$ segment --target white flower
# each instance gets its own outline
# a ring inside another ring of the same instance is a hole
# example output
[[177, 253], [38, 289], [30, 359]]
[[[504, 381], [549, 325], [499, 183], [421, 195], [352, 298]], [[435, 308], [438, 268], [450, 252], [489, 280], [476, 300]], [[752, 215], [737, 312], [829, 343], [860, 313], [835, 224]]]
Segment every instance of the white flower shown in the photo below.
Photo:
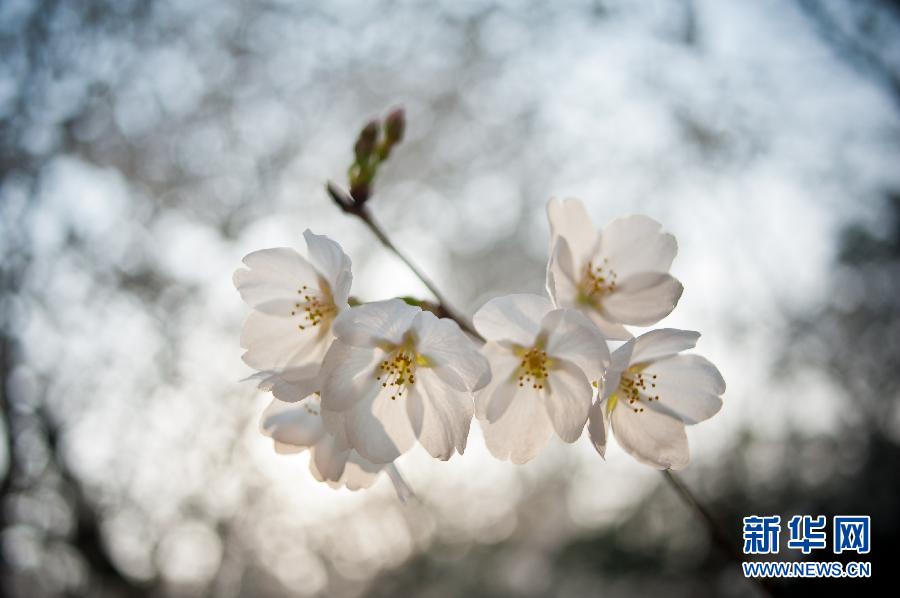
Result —
[[601, 379], [610, 358], [604, 337], [594, 324], [576, 310], [556, 309], [547, 298], [527, 293], [496, 298], [487, 302], [474, 316], [474, 327], [488, 340], [483, 350], [490, 362], [493, 374], [491, 383], [476, 395], [476, 414], [482, 424], [488, 449], [498, 458], [523, 463], [533, 458], [546, 443], [553, 431], [566, 442], [574, 442], [581, 434], [588, 416], [593, 394], [592, 383]]
[[371, 486], [381, 471], [385, 470], [393, 482], [398, 495], [404, 501], [413, 495], [393, 463], [387, 464], [373, 464], [348, 447], [344, 446], [334, 437], [327, 433], [323, 425], [318, 395], [309, 395], [298, 402], [290, 403], [274, 399], [263, 413], [260, 422], [260, 430], [264, 435], [273, 438], [276, 451], [280, 453], [297, 453], [307, 449], [310, 451], [310, 471], [317, 480], [335, 488], [340, 487], [356, 490]]
[[336, 340], [327, 354], [323, 368], [322, 405], [333, 417], [326, 417], [325, 425], [336, 437], [345, 434], [349, 444], [365, 458], [376, 463], [389, 463], [408, 450], [417, 439], [432, 456], [446, 461], [455, 451], [464, 452], [473, 411], [473, 392], [487, 384], [491, 375], [487, 362], [454, 321], [438, 318], [398, 299], [364, 304], [344, 312], [334, 324]]
[[319, 389], [318, 376], [322, 360], [333, 339], [332, 322], [347, 306], [352, 279], [350, 259], [336, 242], [307, 230], [303, 233], [307, 244], [309, 260], [290, 248], [265, 249], [248, 254], [242, 261], [249, 267], [239, 269], [234, 273], [233, 282], [242, 297], [254, 310], [245, 322], [241, 336], [241, 346], [246, 349], [242, 360], [261, 372], [254, 377], [261, 379], [260, 389], [272, 391], [277, 398], [294, 402]]
[[668, 329], [659, 329], [644, 334], [625, 343], [612, 354], [611, 364], [600, 395], [591, 410], [588, 434], [599, 453], [604, 456], [610, 426], [620, 446], [640, 462], [662, 469], [683, 467], [689, 462], [689, 449], [684, 426], [708, 419], [721, 409], [725, 383], [717, 368], [702, 356], [678, 354], [694, 347], [700, 335], [696, 332]]
[[556, 306], [579, 309], [594, 321], [609, 340], [626, 340], [632, 336], [622, 325], [650, 326], [672, 312], [684, 288], [668, 271], [677, 252], [677, 242], [671, 234], [662, 233], [660, 224], [648, 217], [638, 215], [615, 219], [598, 232], [594, 227], [581, 200], [570, 199], [563, 202], [551, 200], [547, 207], [551, 230], [551, 253], [547, 271], [547, 289]]

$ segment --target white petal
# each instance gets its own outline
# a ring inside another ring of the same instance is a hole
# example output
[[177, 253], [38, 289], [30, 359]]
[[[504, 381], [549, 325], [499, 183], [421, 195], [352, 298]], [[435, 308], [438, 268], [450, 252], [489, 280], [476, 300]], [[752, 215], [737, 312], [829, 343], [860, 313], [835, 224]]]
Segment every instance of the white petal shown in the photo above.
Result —
[[317, 235], [306, 229], [303, 234], [306, 241], [309, 260], [330, 285], [335, 304], [339, 306], [345, 306], [348, 300], [352, 282], [351, 261], [338, 243], [323, 235]]
[[296, 402], [312, 394], [321, 390], [320, 365], [318, 362], [277, 372], [262, 372], [263, 376], [258, 386], [260, 390], [271, 392], [276, 399], [287, 402]]
[[419, 312], [414, 319], [413, 327], [417, 340], [416, 351], [427, 359], [428, 365], [444, 382], [459, 391], [471, 392], [486, 385], [490, 379], [489, 365], [487, 361], [454, 321], [445, 318], [439, 319], [431, 312]]
[[340, 483], [353, 491], [370, 487], [375, 481], [379, 473], [386, 465], [374, 464], [364, 459], [355, 451], [350, 451]]
[[242, 329], [240, 343], [247, 350], [242, 357], [247, 364], [256, 369], [266, 371], [280, 371], [290, 368], [295, 368], [321, 361], [333, 338], [328, 325], [308, 327], [304, 330], [300, 330], [296, 319], [272, 316], [259, 312], [252, 312], [248, 317]]
[[318, 400], [314, 397], [306, 397], [301, 401], [294, 403], [288, 403], [274, 399], [263, 413], [260, 422], [260, 432], [280, 443], [301, 447], [312, 447], [326, 435], [318, 411]]
[[516, 387], [515, 395], [500, 418], [493, 422], [482, 419], [481, 423], [488, 449], [497, 459], [510, 460], [518, 465], [524, 463], [535, 457], [548, 441], [554, 430], [544, 405], [545, 396], [543, 392], [529, 387], [521, 388]]
[[335, 340], [325, 357], [322, 368], [322, 383], [321, 394], [323, 408], [330, 411], [346, 411], [361, 403], [369, 400], [382, 390], [382, 381], [378, 380], [379, 373], [375, 369], [386, 354], [379, 349], [352, 346], [345, 344], [339, 340]]
[[508, 378], [505, 382], [495, 385], [489, 392], [484, 392], [484, 401], [479, 407], [478, 412], [482, 414], [482, 418], [491, 423], [495, 422], [501, 418], [506, 412], [516, 395], [520, 387], [517, 380]]
[[507, 407], [517, 384], [517, 371], [519, 367], [520, 359], [514, 355], [511, 349], [493, 342], [487, 342], [482, 349], [482, 353], [489, 361], [492, 373], [490, 383], [476, 393], [475, 405], [478, 418], [494, 421], [500, 417]]
[[610, 361], [610, 355], [606, 341], [599, 329], [587, 318], [579, 312], [571, 309], [557, 309], [547, 314], [541, 322], [541, 336], [546, 340], [545, 351], [551, 359], [562, 359], [577, 365], [591, 381], [601, 379]]
[[598, 399], [592, 406], [589, 413], [588, 426], [589, 436], [594, 447], [601, 456], [605, 458], [605, 453], [608, 436], [609, 426], [609, 419], [607, 416], [607, 409], [608, 401], [605, 399]]
[[471, 393], [455, 391], [440, 380], [434, 372], [425, 371], [417, 374], [416, 382], [412, 387], [407, 402], [410, 420], [420, 443], [433, 457], [443, 460], [449, 459], [455, 451], [463, 454], [466, 444], [474, 408]]
[[695, 355], [677, 355], [654, 362], [645, 368], [643, 374], [657, 377], [651, 381], [657, 386], [647, 394], [655, 394], [660, 399], [649, 402], [649, 406], [656, 410], [675, 415], [688, 424], [694, 424], [712, 417], [721, 409], [722, 401], [719, 395], [725, 392], [725, 382], [716, 367], [705, 358]]
[[654, 324], [669, 314], [677, 304], [683, 290], [681, 283], [670, 275], [646, 272], [627, 277], [617, 286], [616, 290], [603, 298], [602, 307], [607, 317], [613, 321], [631, 325], [646, 326]]
[[640, 462], [662, 469], [678, 469], [683, 467], [689, 462], [689, 450], [683, 422], [677, 419], [650, 409], [638, 413], [620, 400], [613, 410], [611, 416], [611, 427], [618, 443], [625, 451]]
[[500, 342], [504, 341], [529, 346], [533, 343], [540, 329], [540, 323], [544, 315], [553, 309], [551, 301], [544, 296], [529, 294], [512, 294], [491, 299], [474, 314], [473, 322], [477, 331], [488, 340]]
[[603, 386], [603, 398], [609, 397], [617, 388], [620, 382], [621, 375], [630, 365], [634, 344], [634, 338], [618, 348], [611, 354], [610, 365], [604, 377]]
[[589, 256], [597, 242], [598, 232], [594, 226], [584, 205], [580, 200], [570, 198], [561, 202], [553, 198], [548, 202], [547, 209], [548, 219], [550, 223], [551, 235], [551, 250], [558, 237], [565, 238], [575, 256]]
[[613, 220], [602, 229], [600, 236], [600, 248], [597, 255], [609, 259], [609, 266], [617, 273], [619, 280], [637, 273], [646, 272], [668, 273], [677, 251], [677, 244], [673, 235], [661, 232], [661, 225], [650, 217], [635, 215]]
[[333, 437], [326, 435], [311, 450], [310, 469], [316, 479], [322, 481], [338, 482], [342, 478], [350, 451], [337, 446]]
[[545, 407], [555, 430], [562, 440], [571, 443], [580, 437], [588, 417], [593, 393], [593, 388], [583, 372], [578, 366], [566, 361], [561, 361], [550, 371], [546, 385]]
[[621, 324], [610, 320], [603, 312], [592, 305], [581, 303], [574, 307], [591, 320], [598, 328], [607, 341], [626, 341], [632, 339], [633, 335]]
[[322, 408], [320, 403], [320, 416], [324, 430], [333, 437], [337, 446], [346, 449], [351, 447], [347, 436], [344, 412], [330, 411], [326, 409]]
[[635, 364], [653, 361], [694, 348], [700, 336], [699, 332], [667, 328], [649, 331], [635, 339], [631, 363]]
[[274, 248], [257, 251], [244, 257], [243, 261], [250, 269], [237, 269], [233, 276], [233, 282], [245, 302], [254, 308], [272, 315], [289, 316], [297, 297], [297, 291], [304, 285], [317, 289], [319, 285], [319, 275], [311, 264], [292, 248]]
[[563, 307], [574, 307], [578, 302], [580, 293], [579, 286], [582, 265], [575, 258], [572, 254], [570, 246], [566, 238], [560, 237], [551, 248], [550, 257], [548, 261], [546, 286], [549, 295], [555, 306]]
[[421, 312], [420, 308], [411, 306], [398, 298], [361, 305], [342, 312], [334, 322], [334, 334], [346, 344], [362, 347], [375, 347], [401, 344], [405, 335], [409, 330], [416, 315]]
[[628, 368], [633, 362], [632, 356], [634, 351], [635, 339], [631, 339], [624, 343], [611, 353], [609, 371], [615, 371], [622, 372]]
[[298, 446], [280, 442], [276, 441], [272, 444], [274, 444], [274, 449], [277, 454], [282, 455], [287, 455], [300, 453], [308, 449], [306, 447]]
[[358, 403], [354, 408], [344, 412], [345, 426], [349, 443], [362, 457], [374, 463], [389, 463], [411, 448], [415, 442], [416, 438], [407, 410], [407, 391], [399, 394], [392, 388], [381, 388], [377, 395], [367, 397]]

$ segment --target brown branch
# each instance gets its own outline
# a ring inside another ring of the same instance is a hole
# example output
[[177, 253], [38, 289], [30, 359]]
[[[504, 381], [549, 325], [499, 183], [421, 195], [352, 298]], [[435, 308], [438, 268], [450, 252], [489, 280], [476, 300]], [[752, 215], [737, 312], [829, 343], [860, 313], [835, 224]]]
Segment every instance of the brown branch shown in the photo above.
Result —
[[[744, 560], [743, 554], [739, 553], [734, 543], [720, 525], [713, 517], [710, 512], [678, 477], [669, 469], [662, 471], [663, 476], [682, 501], [697, 514], [706, 527], [712, 539], [719, 549], [738, 565]], [[764, 578], [754, 577], [753, 579], [764, 593], [769, 596], [774, 596], [774, 590], [770, 581]]]
[[334, 183], [329, 181], [326, 186], [328, 194], [341, 210], [360, 219], [383, 245], [403, 262], [419, 279], [428, 289], [436, 299], [440, 310], [459, 325], [461, 329], [480, 340], [484, 341], [483, 337], [477, 332], [468, 320], [451, 308], [448, 301], [433, 282], [405, 255], [396, 247], [374, 219], [371, 213], [363, 203], [356, 202], [352, 197]]

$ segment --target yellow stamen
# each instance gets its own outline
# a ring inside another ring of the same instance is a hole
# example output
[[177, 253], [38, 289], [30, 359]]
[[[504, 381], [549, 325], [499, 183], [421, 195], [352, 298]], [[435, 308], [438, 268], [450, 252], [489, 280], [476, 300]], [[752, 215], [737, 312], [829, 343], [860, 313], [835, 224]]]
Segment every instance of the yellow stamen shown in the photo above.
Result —
[[380, 381], [383, 388], [390, 388], [392, 393], [390, 397], [393, 401], [402, 396], [405, 391], [416, 382], [416, 367], [431, 367], [431, 362], [427, 357], [416, 352], [410, 343], [406, 343], [402, 346], [395, 348], [388, 357], [380, 363], [375, 372], [376, 380]]
[[601, 264], [595, 265], [593, 261], [589, 261], [585, 267], [584, 273], [579, 288], [578, 301], [585, 304], [596, 305], [602, 297], [615, 291], [617, 287], [617, 273], [609, 267], [607, 258], [604, 258]]
[[549, 370], [553, 365], [553, 360], [548, 357], [546, 352], [538, 345], [528, 349], [522, 348], [517, 349], [516, 353], [520, 358], [518, 374], [517, 378], [519, 387], [524, 387], [529, 384], [533, 389], [543, 389], [546, 384]]
[[[641, 413], [645, 411], [643, 403], [649, 404], [654, 401], [659, 401], [660, 397], [654, 390], [657, 385], [657, 375], [644, 373], [647, 364], [628, 367], [626, 371], [622, 373], [617, 391], [622, 394], [623, 399], [634, 413]], [[614, 393], [610, 398], [608, 412], [612, 412], [615, 405], [613, 398], [618, 396]]]
[[308, 287], [308, 285], [303, 285], [296, 290], [301, 299], [295, 302], [290, 313], [291, 316], [302, 315], [302, 320], [297, 326], [302, 332], [308, 328], [328, 324], [337, 314], [337, 308], [334, 303], [330, 287], [325, 279], [320, 279], [318, 289]]

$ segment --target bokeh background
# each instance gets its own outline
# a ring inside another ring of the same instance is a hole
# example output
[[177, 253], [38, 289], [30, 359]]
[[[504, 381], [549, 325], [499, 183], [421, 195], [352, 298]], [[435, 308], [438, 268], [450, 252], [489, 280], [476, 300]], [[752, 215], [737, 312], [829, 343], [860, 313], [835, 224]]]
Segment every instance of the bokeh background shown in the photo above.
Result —
[[[584, 439], [573, 445], [556, 444], [521, 468], [489, 458], [476, 424], [465, 455], [442, 464], [414, 451], [400, 462], [419, 500], [401, 506], [385, 479], [368, 492], [333, 491], [313, 481], [306, 456], [277, 456], [255, 426], [267, 399], [246, 382], [237, 336], [246, 311], [230, 281], [244, 253], [269, 246], [301, 246], [305, 227], [339, 240], [354, 260], [354, 294], [365, 300], [428, 293], [358, 222], [340, 213], [323, 190], [326, 179], [344, 182], [355, 135], [366, 121], [402, 104], [408, 116], [407, 137], [381, 172], [371, 207], [394, 241], [433, 277], [455, 306], [469, 314], [492, 295], [541, 290], [548, 232], [543, 206], [549, 197], [582, 197], [598, 225], [624, 213], [649, 213], [680, 239], [674, 273], [687, 287], [679, 307], [663, 324], [702, 331], [699, 351], [719, 365], [729, 385], [721, 414], [689, 431], [694, 461], [682, 475], [739, 549], [741, 517], [752, 514], [870, 514], [873, 519], [873, 572], [881, 578], [898, 556], [900, 454], [900, 10], [894, 1], [820, 2], [808, 0], [559, 1], [350, 2], [171, 0], [1, 0], [0, 17], [0, 370], [2, 381], [0, 557], [4, 596], [429, 596], [761, 596], [657, 473], [612, 447], [603, 462]], [[829, 592], [835, 582], [776, 583], [773, 592]], [[874, 596], [874, 582], [855, 580], [844, 587]]]

